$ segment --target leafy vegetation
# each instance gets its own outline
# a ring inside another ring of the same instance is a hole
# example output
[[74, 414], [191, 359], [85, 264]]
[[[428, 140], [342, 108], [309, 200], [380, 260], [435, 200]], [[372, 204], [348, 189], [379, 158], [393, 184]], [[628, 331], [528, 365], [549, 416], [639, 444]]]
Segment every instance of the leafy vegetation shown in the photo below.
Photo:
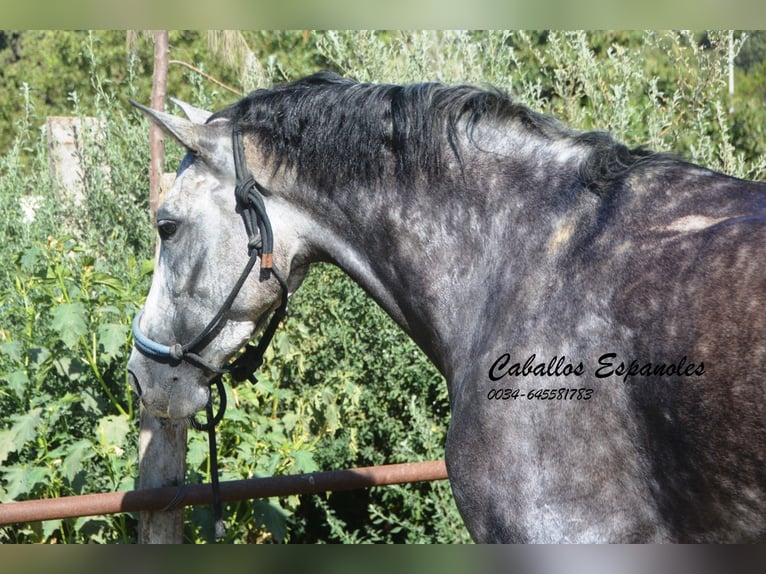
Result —
[[[0, 32], [1, 113], [0, 150], [0, 224], [2, 231], [0, 283], [0, 502], [134, 488], [137, 476], [137, 408], [124, 371], [132, 341], [129, 326], [149, 287], [154, 240], [148, 215], [146, 124], [127, 106], [126, 97], [148, 102], [152, 45], [140, 37], [129, 51], [122, 32]], [[200, 32], [171, 32], [171, 58], [188, 65], [172, 64], [169, 92], [202, 107], [217, 108], [235, 97], [202, 73], [243, 91], [328, 67], [361, 80], [400, 82], [431, 80], [497, 85], [537, 111], [553, 114], [577, 129], [605, 129], [632, 146], [645, 144], [736, 175], [758, 178], [766, 177], [763, 125], [764, 35], [734, 36], [740, 57], [734, 97], [728, 94], [728, 33], [527, 32], [290, 32], [243, 33], [257, 60], [245, 69], [219, 61]], [[333, 267], [317, 266], [292, 301], [290, 317], [277, 334], [257, 384], [230, 388], [230, 406], [218, 430], [222, 480], [440, 458], [450, 414], [446, 386], [424, 356], [365, 294]], [[452, 542], [468, 540], [446, 482], [227, 504], [227, 540], [237, 542]], [[66, 197], [49, 174], [44, 115], [94, 115], [104, 127], [103, 135], [86, 142], [83, 202]], [[0, 542], [130, 542], [136, 539], [136, 517], [124, 514], [1, 527]], [[209, 481], [206, 436], [190, 432], [187, 481]], [[186, 540], [196, 542], [209, 538], [209, 508], [188, 509]], [[167, 171], [175, 170], [182, 150], [168, 146]]]

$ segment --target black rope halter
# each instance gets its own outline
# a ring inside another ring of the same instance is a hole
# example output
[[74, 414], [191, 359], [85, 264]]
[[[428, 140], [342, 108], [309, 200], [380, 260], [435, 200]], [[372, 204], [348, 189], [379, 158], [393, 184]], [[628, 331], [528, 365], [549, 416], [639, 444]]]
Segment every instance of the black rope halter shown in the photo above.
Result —
[[[133, 321], [134, 344], [141, 353], [156, 360], [184, 361], [215, 375], [209, 382], [210, 397], [206, 406], [206, 422], [202, 424], [192, 417], [191, 424], [196, 429], [208, 432], [210, 454], [216, 539], [225, 536], [222, 515], [222, 507], [218, 475], [215, 427], [223, 418], [226, 407], [226, 396], [222, 378], [228, 372], [237, 383], [246, 380], [256, 383], [255, 372], [263, 363], [265, 353], [280, 323], [287, 314], [288, 290], [286, 282], [273, 262], [273, 233], [262, 195], [268, 195], [268, 191], [257, 182], [247, 168], [241, 134], [238, 130], [233, 130], [232, 139], [236, 179], [235, 194], [237, 209], [241, 215], [247, 232], [249, 259], [238, 279], [216, 315], [194, 339], [186, 344], [163, 345], [152, 340], [142, 333], [139, 325], [143, 309], [136, 316]], [[248, 344], [238, 358], [226, 366], [216, 368], [198, 354], [217, 334], [241, 289], [259, 258], [261, 275], [273, 275], [281, 287], [281, 299], [262, 335], [258, 344]], [[213, 408], [213, 386], [221, 396], [217, 414]], [[178, 495], [164, 510], [172, 510], [181, 502], [183, 495]]]

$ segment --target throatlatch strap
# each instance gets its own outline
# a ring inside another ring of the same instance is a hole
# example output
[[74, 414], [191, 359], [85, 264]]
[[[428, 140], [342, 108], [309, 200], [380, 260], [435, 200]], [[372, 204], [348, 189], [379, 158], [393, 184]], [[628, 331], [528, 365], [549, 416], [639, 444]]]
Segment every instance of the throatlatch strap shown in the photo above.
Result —
[[243, 352], [227, 369], [236, 382], [248, 380], [254, 383], [256, 382], [254, 373], [258, 370], [263, 363], [265, 353], [273, 338], [280, 323], [287, 315], [288, 291], [286, 283], [274, 265], [270, 271], [282, 286], [282, 294], [280, 305], [272, 316], [257, 345], [248, 345]]

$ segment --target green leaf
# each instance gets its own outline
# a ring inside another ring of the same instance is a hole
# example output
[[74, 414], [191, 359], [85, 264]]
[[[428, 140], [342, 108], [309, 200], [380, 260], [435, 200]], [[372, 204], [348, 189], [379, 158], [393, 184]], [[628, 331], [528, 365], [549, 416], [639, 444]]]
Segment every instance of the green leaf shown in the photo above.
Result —
[[92, 277], [94, 284], [102, 285], [121, 295], [125, 293], [125, 284], [123, 280], [104, 272], [95, 272]]
[[253, 508], [255, 517], [257, 524], [271, 533], [277, 543], [281, 543], [284, 539], [287, 531], [286, 523], [287, 517], [287, 513], [274, 502], [267, 500], [260, 499], [253, 502]]
[[284, 333], [280, 333], [280, 336], [277, 338], [275, 347], [279, 350], [279, 353], [283, 356], [288, 356], [291, 350], [291, 345], [289, 337]]
[[98, 338], [99, 343], [103, 350], [103, 354], [108, 358], [113, 358], [117, 356], [125, 345], [128, 338], [128, 334], [130, 330], [127, 325], [108, 323], [99, 326], [97, 330]]
[[67, 356], [61, 356], [59, 359], [55, 360], [54, 365], [59, 376], [66, 378], [71, 382], [77, 381], [82, 378], [84, 374], [88, 372], [87, 364], [75, 357]]
[[202, 467], [202, 464], [207, 458], [209, 451], [207, 443], [193, 434], [188, 441], [187, 450], [187, 456], [186, 458], [189, 468], [198, 469]]
[[334, 404], [330, 404], [325, 407], [324, 415], [326, 422], [327, 431], [331, 434], [335, 433], [341, 426], [340, 422], [339, 411], [338, 406]]
[[47, 469], [40, 467], [33, 467], [31, 468], [27, 465], [15, 465], [2, 470], [7, 486], [7, 490], [3, 501], [13, 500], [23, 494], [32, 494], [33, 489], [37, 484], [46, 482], [48, 478], [48, 473]]
[[150, 275], [154, 270], [155, 263], [154, 259], [145, 259], [141, 261], [141, 275]]
[[88, 390], [84, 390], [81, 395], [81, 407], [85, 412], [89, 413], [93, 416], [95, 416], [103, 412], [104, 412], [102, 406], [99, 402], [98, 398], [94, 395], [93, 391]]
[[37, 428], [42, 422], [41, 411], [43, 410], [39, 407], [31, 410], [25, 414], [12, 416], [12, 420], [15, 421], [11, 429], [14, 434], [14, 439], [18, 449], [22, 447], [27, 442], [37, 436]]
[[68, 408], [71, 404], [75, 404], [81, 402], [84, 398], [78, 393], [68, 392], [58, 398], [58, 403], [67, 407]]
[[6, 355], [13, 360], [17, 362], [22, 362], [22, 344], [18, 341], [10, 341], [0, 345], [0, 352]]
[[60, 520], [47, 520], [42, 522], [42, 533], [45, 540], [47, 540], [58, 530], [62, 530], [63, 521], [59, 519]]
[[127, 417], [120, 415], [108, 415], [100, 419], [98, 426], [98, 434], [101, 445], [108, 448], [112, 446], [122, 450], [126, 436], [131, 428]]
[[282, 461], [282, 455], [278, 451], [265, 454], [259, 458], [256, 465], [259, 476], [272, 476], [275, 474], [276, 470]]
[[305, 473], [317, 471], [318, 467], [311, 452], [303, 450], [299, 450], [292, 453], [295, 463], [294, 467], [298, 472]]
[[50, 358], [51, 354], [49, 350], [44, 347], [34, 346], [29, 349], [29, 356], [30, 362], [34, 365], [38, 367], [44, 363]]
[[283, 423], [286, 432], [291, 432], [295, 426], [301, 419], [301, 417], [295, 413], [288, 412], [283, 415], [281, 419]]
[[61, 466], [61, 470], [64, 477], [71, 483], [74, 479], [78, 472], [82, 471], [82, 465], [83, 461], [95, 455], [91, 441], [87, 439], [81, 439], [70, 446]]
[[274, 393], [274, 386], [273, 382], [264, 377], [258, 378], [258, 382], [254, 386], [256, 390], [260, 391], [263, 395], [267, 396]]
[[14, 431], [10, 429], [2, 429], [0, 432], [0, 464], [2, 464], [7, 458], [10, 453], [17, 451], [16, 436]]
[[29, 382], [29, 378], [24, 370], [18, 370], [12, 373], [11, 373], [5, 377], [9, 387], [14, 390], [17, 396], [20, 400], [23, 398], [25, 389]]
[[33, 270], [42, 255], [42, 251], [38, 246], [34, 246], [27, 249], [24, 253], [20, 259], [20, 264], [21, 270], [25, 272], [29, 272]]
[[51, 327], [58, 333], [59, 337], [68, 347], [73, 348], [77, 343], [80, 337], [87, 333], [87, 321], [86, 323], [87, 312], [84, 306], [80, 303], [67, 303], [58, 305], [53, 311], [52, 316]]

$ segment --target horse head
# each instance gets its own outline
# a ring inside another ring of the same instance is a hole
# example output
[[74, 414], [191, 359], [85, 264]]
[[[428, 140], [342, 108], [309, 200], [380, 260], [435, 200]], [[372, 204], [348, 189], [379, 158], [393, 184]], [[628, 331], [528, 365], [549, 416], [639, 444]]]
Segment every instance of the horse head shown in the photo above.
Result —
[[[208, 404], [210, 383], [242, 346], [255, 336], [266, 323], [270, 313], [286, 302], [287, 292], [297, 288], [305, 275], [302, 252], [300, 217], [273, 191], [280, 186], [266, 162], [260, 160], [256, 151], [233, 143], [233, 124], [227, 120], [177, 101], [189, 120], [136, 105], [148, 118], [187, 150], [172, 187], [156, 212], [156, 226], [160, 239], [151, 287], [144, 306], [134, 322], [135, 346], [128, 364], [131, 384], [147, 410], [155, 416], [178, 419], [191, 417]], [[273, 254], [266, 254], [259, 244], [263, 229], [255, 227], [248, 232], [243, 220], [249, 208], [234, 196], [238, 180], [235, 156], [239, 150], [241, 169], [259, 181], [257, 193], [262, 214], [273, 236]]]

